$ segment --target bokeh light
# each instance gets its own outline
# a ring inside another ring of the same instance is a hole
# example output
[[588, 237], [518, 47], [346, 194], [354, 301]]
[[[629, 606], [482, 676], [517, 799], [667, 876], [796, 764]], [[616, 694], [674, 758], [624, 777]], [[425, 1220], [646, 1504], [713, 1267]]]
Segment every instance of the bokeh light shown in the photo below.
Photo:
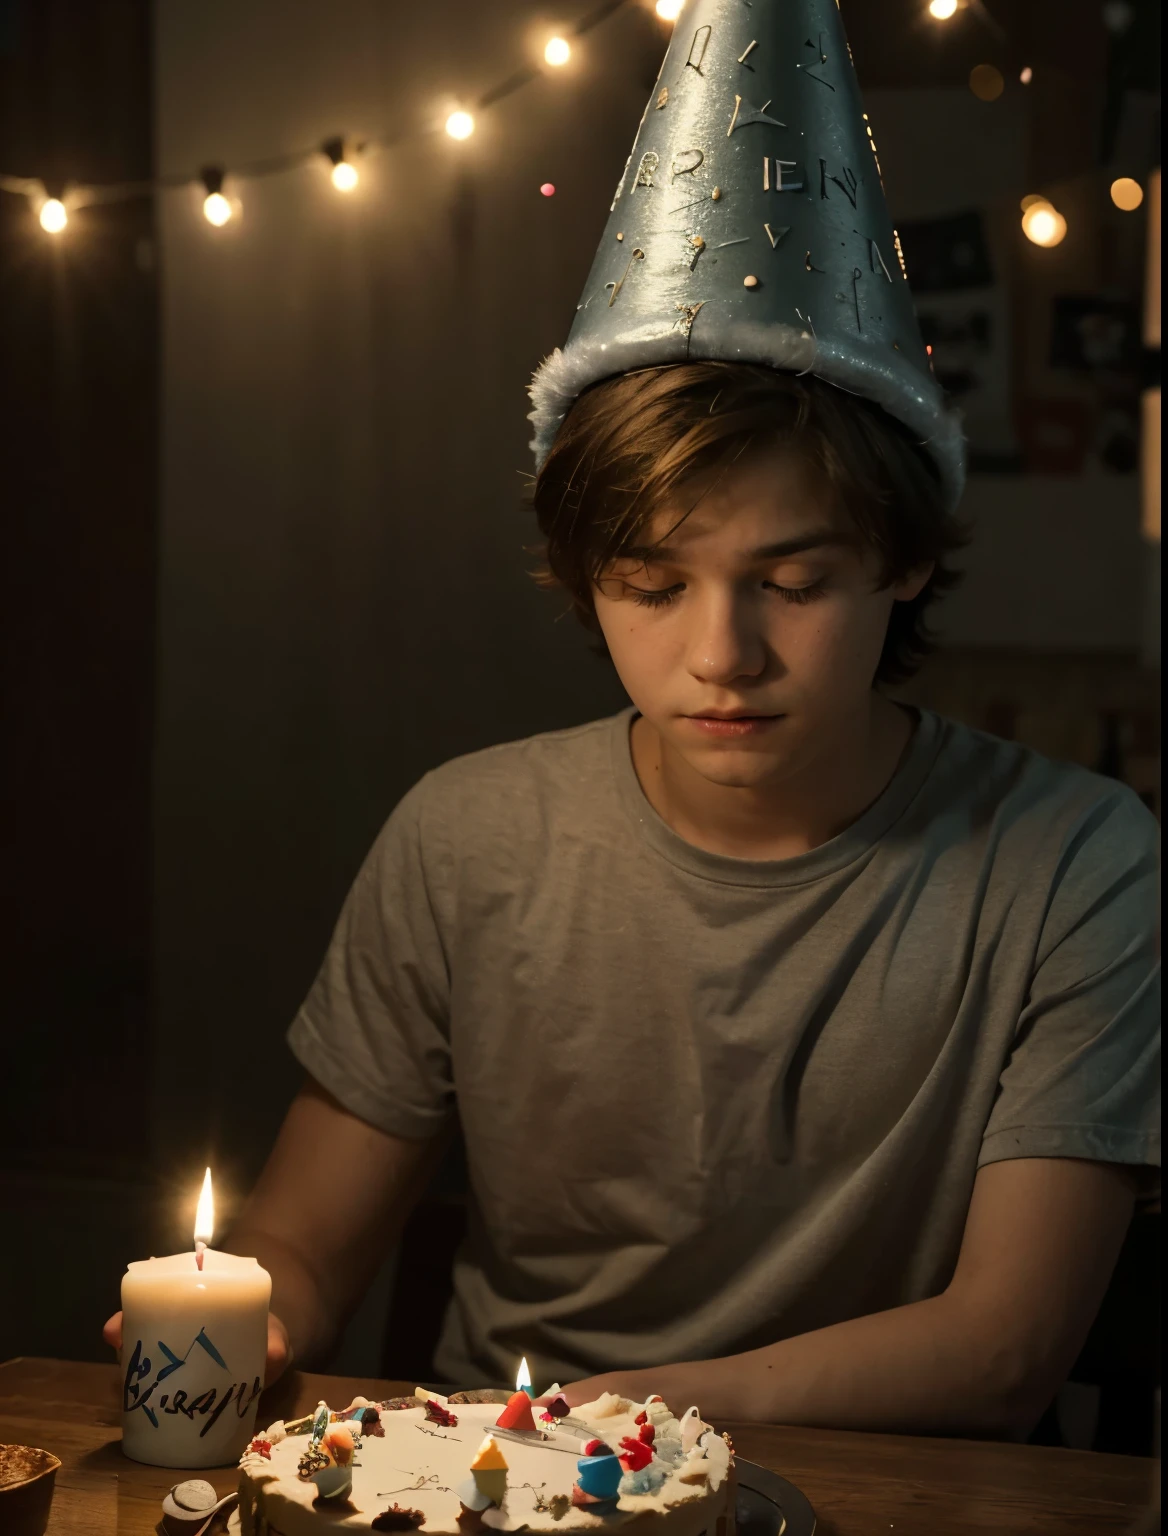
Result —
[[355, 189], [359, 181], [359, 175], [355, 167], [349, 161], [341, 160], [332, 167], [331, 174], [332, 183], [335, 189], [342, 192], [349, 192]]
[[981, 64], [974, 67], [970, 74], [969, 80], [970, 90], [980, 101], [992, 102], [1002, 95], [1005, 83], [1001, 73], [995, 66], [988, 64]]
[[655, 8], [656, 14], [661, 20], [668, 22], [675, 22], [680, 15], [683, 7], [683, 0], [656, 0]]
[[1121, 177], [1111, 183], [1110, 194], [1113, 204], [1119, 209], [1125, 211], [1133, 211], [1140, 206], [1144, 198], [1144, 192], [1139, 182], [1129, 177]]
[[473, 116], [466, 111], [458, 110], [449, 115], [445, 124], [445, 129], [448, 135], [457, 140], [465, 140], [474, 132], [475, 124]]
[[1048, 248], [1057, 246], [1067, 234], [1066, 219], [1045, 199], [1033, 201], [1023, 214], [1021, 222], [1023, 231], [1029, 241], [1041, 247]]
[[548, 40], [544, 50], [544, 59], [548, 65], [557, 67], [566, 64], [571, 56], [571, 47], [567, 40], [559, 36], [555, 36]]
[[957, 0], [931, 0], [928, 8], [929, 14], [936, 20], [944, 21], [953, 18], [958, 8]]
[[549, 198], [555, 195], [556, 188], [551, 182], [545, 182], [540, 187], [540, 192], [543, 197]]
[[68, 222], [68, 216], [64, 204], [60, 199], [49, 196], [41, 206], [39, 212], [39, 219], [42, 229], [51, 234], [57, 234], [64, 230]]

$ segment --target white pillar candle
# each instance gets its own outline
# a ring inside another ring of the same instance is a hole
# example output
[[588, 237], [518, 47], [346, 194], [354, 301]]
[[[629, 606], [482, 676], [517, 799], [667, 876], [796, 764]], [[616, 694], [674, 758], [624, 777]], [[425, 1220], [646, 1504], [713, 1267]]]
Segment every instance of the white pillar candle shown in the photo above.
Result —
[[138, 1462], [177, 1468], [223, 1467], [237, 1461], [252, 1437], [265, 1365], [271, 1279], [255, 1260], [206, 1248], [210, 1226], [197, 1251], [130, 1263], [122, 1282], [123, 1451]]

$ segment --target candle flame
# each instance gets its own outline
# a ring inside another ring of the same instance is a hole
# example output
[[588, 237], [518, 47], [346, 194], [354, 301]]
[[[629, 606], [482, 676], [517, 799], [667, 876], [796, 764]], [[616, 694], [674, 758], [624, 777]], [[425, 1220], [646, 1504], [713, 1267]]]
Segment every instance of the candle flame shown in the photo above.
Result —
[[523, 1357], [521, 1361], [516, 1378], [516, 1390], [519, 1391], [528, 1388], [532, 1385], [532, 1379], [530, 1374], [526, 1357]]
[[194, 1229], [194, 1242], [210, 1244], [214, 1228], [214, 1209], [211, 1172], [209, 1166], [205, 1172], [197, 1207]]

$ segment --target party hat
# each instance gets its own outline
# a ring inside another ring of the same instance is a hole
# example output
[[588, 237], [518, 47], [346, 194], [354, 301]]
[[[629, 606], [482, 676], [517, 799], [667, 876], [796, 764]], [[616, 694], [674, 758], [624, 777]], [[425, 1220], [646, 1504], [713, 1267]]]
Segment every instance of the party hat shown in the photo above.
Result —
[[919, 331], [900, 248], [887, 210], [873, 135], [862, 103], [836, 0], [690, 0], [682, 12], [613, 201], [607, 225], [567, 342], [540, 365], [531, 387], [535, 460], [542, 465], [567, 410], [582, 391], [598, 380], [645, 367], [692, 360], [739, 361], [813, 375], [879, 405], [907, 427], [936, 464], [951, 505], [957, 502], [963, 484], [964, 452], [959, 417], [945, 405]]

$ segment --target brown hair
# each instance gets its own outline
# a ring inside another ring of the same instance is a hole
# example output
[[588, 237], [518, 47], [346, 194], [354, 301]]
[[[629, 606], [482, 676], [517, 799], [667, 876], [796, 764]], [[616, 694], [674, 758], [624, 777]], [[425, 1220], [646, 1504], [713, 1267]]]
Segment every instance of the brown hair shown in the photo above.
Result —
[[880, 585], [888, 585], [924, 563], [934, 561], [934, 572], [917, 598], [894, 604], [875, 680], [892, 684], [911, 676], [934, 643], [925, 619], [927, 608], [961, 579], [946, 559], [968, 541], [965, 528], [948, 509], [936, 471], [904, 427], [876, 406], [816, 379], [748, 364], [695, 362], [644, 369], [601, 382], [583, 393], [570, 409], [534, 485], [533, 504], [544, 541], [542, 566], [535, 573], [539, 585], [565, 590], [579, 619], [598, 634], [592, 584], [665, 502], [696, 475], [727, 468], [752, 447], [791, 445], [821, 475], [825, 488], [852, 519], [861, 536], [880, 558]]

